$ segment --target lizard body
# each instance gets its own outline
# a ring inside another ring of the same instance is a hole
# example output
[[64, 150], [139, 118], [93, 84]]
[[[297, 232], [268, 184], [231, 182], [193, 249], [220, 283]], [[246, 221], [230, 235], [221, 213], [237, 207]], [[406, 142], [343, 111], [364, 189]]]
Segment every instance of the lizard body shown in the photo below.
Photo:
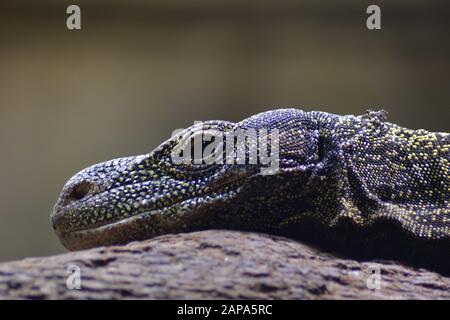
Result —
[[[342, 116], [316, 111], [307, 112], [296, 109], [280, 109], [257, 114], [240, 122], [210, 121], [195, 125], [163, 143], [149, 154], [112, 160], [89, 167], [72, 177], [64, 187], [51, 215], [51, 224], [67, 249], [81, 249], [101, 245], [120, 244], [135, 240], [147, 239], [161, 234], [209, 229], [225, 229], [246, 230], [306, 237], [316, 242], [343, 247], [343, 251], [360, 251], [359, 256], [376, 257], [379, 252], [388, 252], [395, 247], [393, 256], [411, 251], [417, 259], [429, 259], [422, 254], [434, 252], [437, 260], [450, 270], [450, 134], [407, 129], [386, 121], [384, 112], [371, 111], [361, 116]], [[271, 140], [270, 130], [276, 129], [279, 133], [278, 170], [275, 174], [261, 174], [261, 164], [175, 164], [171, 155], [187, 138], [213, 130], [230, 134], [239, 130], [266, 129]]]

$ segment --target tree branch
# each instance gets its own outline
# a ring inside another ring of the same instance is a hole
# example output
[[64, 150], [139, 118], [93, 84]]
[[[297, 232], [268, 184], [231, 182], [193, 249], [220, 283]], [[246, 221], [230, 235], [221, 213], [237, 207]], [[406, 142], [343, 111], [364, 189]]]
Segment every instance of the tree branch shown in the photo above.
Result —
[[[337, 258], [296, 241], [262, 234], [212, 230], [186, 234], [168, 235], [141, 242], [136, 242], [123, 246], [105, 247], [41, 258], [32, 258], [0, 264], [0, 299], [109, 299], [132, 298], [155, 299], [203, 299], [212, 298], [235, 299], [435, 299], [450, 299], [450, 279], [424, 269], [415, 269], [390, 262], [377, 262], [381, 272], [380, 289], [368, 289], [367, 282], [369, 286], [378, 284], [376, 276], [371, 278], [370, 268], [372, 263]], [[67, 279], [72, 275], [66, 271], [71, 264], [80, 268], [81, 290], [68, 290]]]

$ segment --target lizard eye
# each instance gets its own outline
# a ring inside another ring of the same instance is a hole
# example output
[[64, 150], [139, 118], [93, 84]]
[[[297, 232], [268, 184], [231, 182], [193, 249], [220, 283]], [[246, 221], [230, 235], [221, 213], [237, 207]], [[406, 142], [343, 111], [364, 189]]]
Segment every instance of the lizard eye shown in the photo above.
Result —
[[80, 200], [82, 199], [91, 191], [92, 185], [91, 183], [84, 181], [74, 186], [69, 196], [69, 198], [72, 200]]
[[202, 170], [210, 167], [215, 164], [216, 158], [223, 159], [223, 136], [220, 131], [212, 130], [200, 130], [195, 132], [191, 132], [183, 137], [175, 147], [172, 153], [177, 155], [177, 160], [183, 165], [184, 170]]

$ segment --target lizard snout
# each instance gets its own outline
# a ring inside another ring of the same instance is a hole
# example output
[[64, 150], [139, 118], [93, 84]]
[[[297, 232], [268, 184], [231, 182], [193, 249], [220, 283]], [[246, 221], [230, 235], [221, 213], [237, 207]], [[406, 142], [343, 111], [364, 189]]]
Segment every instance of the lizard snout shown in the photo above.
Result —
[[50, 220], [52, 228], [56, 231], [57, 234], [61, 234], [64, 230], [68, 229], [69, 216], [75, 212], [77, 207], [77, 202], [83, 200], [90, 194], [94, 193], [95, 186], [93, 182], [85, 179], [83, 179], [73, 183], [68, 183], [63, 189], [52, 211]]

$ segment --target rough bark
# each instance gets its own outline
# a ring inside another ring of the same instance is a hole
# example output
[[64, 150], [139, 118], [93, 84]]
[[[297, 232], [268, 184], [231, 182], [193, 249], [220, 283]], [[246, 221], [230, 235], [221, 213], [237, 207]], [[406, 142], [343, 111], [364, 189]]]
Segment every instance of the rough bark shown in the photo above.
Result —
[[[32, 258], [0, 264], [0, 299], [118, 299], [122, 298], [155, 299], [241, 299], [450, 299], [450, 279], [423, 269], [416, 269], [391, 262], [377, 262], [381, 272], [381, 289], [368, 289], [367, 282], [371, 274], [368, 270], [373, 262], [360, 262], [336, 257], [319, 251], [302, 243], [280, 237], [251, 233], [210, 230], [202, 232], [164, 236], [141, 242], [136, 242], [123, 246], [105, 247], [41, 258]], [[79, 266], [81, 273], [81, 290], [69, 290], [66, 285], [68, 276], [67, 269], [69, 265]]]

